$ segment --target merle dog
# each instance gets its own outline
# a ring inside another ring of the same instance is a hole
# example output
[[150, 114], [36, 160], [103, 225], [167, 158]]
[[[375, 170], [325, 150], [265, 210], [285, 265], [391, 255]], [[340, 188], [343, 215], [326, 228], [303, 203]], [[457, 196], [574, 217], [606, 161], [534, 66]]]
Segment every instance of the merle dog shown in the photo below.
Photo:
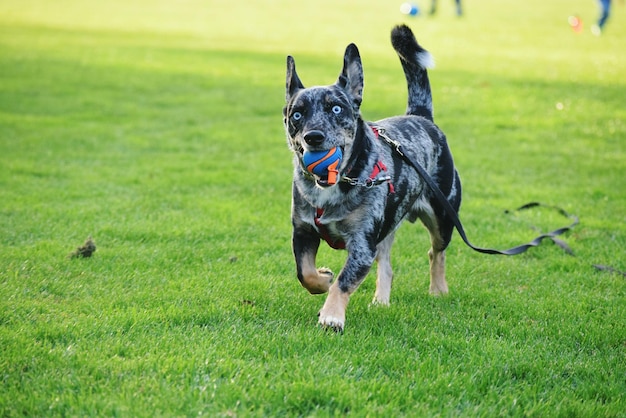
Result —
[[[451, 239], [453, 224], [414, 168], [407, 164], [388, 142], [397, 141], [413, 159], [421, 164], [439, 186], [457, 212], [461, 201], [461, 186], [445, 136], [433, 122], [431, 89], [426, 69], [432, 62], [432, 56], [419, 45], [410, 29], [403, 24], [392, 29], [391, 42], [400, 59], [408, 85], [408, 104], [406, 115], [387, 118], [376, 122], [365, 122], [360, 115], [363, 87], [363, 70], [358, 48], [352, 43], [345, 50], [343, 69], [335, 85], [305, 88], [297, 75], [293, 57], [287, 56], [286, 98], [287, 102], [283, 112], [288, 144], [294, 155], [294, 172], [292, 205], [293, 247], [299, 281], [312, 294], [330, 292], [319, 314], [319, 324], [343, 332], [345, 312], [350, 296], [365, 278], [376, 259], [378, 266], [374, 303], [389, 305], [392, 280], [390, 254], [395, 232], [404, 219], [414, 222], [419, 218], [430, 232], [430, 292], [437, 295], [449, 292], [445, 277], [445, 251]], [[338, 146], [343, 154], [336, 181], [307, 172], [302, 159], [305, 152], [324, 151]], [[316, 267], [316, 255], [322, 238], [335, 248], [345, 248], [348, 253], [346, 263], [336, 279], [329, 269]]]

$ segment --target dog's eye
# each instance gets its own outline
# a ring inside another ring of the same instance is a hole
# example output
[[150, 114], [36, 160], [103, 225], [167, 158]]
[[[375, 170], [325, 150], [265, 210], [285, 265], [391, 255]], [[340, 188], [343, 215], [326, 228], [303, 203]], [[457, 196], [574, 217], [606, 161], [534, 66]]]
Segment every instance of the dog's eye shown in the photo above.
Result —
[[298, 121], [303, 117], [302, 113], [295, 111], [292, 115], [293, 120]]
[[332, 111], [333, 113], [338, 115], [339, 114], [342, 112], [342, 108], [338, 105], [336, 105], [332, 107]]

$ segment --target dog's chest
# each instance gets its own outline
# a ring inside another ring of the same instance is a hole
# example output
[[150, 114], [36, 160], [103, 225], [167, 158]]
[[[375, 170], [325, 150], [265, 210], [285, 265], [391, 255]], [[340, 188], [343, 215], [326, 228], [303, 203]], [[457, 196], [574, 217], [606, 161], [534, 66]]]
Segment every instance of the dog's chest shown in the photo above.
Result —
[[317, 208], [334, 207], [339, 206], [347, 199], [347, 195], [337, 187], [321, 188], [315, 185], [313, 182], [303, 179], [301, 173], [296, 173], [300, 177], [296, 182], [296, 186], [300, 194], [312, 207]]

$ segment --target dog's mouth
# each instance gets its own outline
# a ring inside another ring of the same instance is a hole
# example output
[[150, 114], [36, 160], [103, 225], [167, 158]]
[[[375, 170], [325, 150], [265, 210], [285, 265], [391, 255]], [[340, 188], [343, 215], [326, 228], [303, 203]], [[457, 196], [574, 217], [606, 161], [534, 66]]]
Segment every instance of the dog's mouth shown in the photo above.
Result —
[[316, 176], [315, 177], [315, 181], [318, 186], [322, 188], [327, 188], [332, 186], [337, 183], [335, 182], [329, 182], [328, 177], [324, 178], [320, 178]]
[[312, 175], [316, 185], [322, 188], [327, 188], [333, 186], [338, 182], [340, 178], [337, 171], [325, 176], [322, 176], [308, 172], [308, 173]]
[[300, 156], [300, 161], [305, 172], [312, 176], [317, 185], [322, 188], [330, 187], [336, 184], [340, 180], [339, 169], [343, 159], [343, 147], [337, 146], [326, 150], [318, 151], [304, 151]]

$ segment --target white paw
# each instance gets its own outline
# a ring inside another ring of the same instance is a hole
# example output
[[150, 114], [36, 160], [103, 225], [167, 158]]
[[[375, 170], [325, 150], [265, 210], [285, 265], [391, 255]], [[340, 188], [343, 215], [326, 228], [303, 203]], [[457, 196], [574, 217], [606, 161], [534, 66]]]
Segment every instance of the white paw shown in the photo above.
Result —
[[388, 306], [390, 305], [390, 301], [389, 297], [385, 298], [377, 296], [375, 296], [372, 301], [371, 304], [375, 306]]
[[336, 332], [342, 333], [344, 329], [345, 318], [339, 318], [334, 316], [328, 315], [323, 315], [321, 312], [319, 316], [318, 322], [321, 326], [327, 329], [331, 329]]

